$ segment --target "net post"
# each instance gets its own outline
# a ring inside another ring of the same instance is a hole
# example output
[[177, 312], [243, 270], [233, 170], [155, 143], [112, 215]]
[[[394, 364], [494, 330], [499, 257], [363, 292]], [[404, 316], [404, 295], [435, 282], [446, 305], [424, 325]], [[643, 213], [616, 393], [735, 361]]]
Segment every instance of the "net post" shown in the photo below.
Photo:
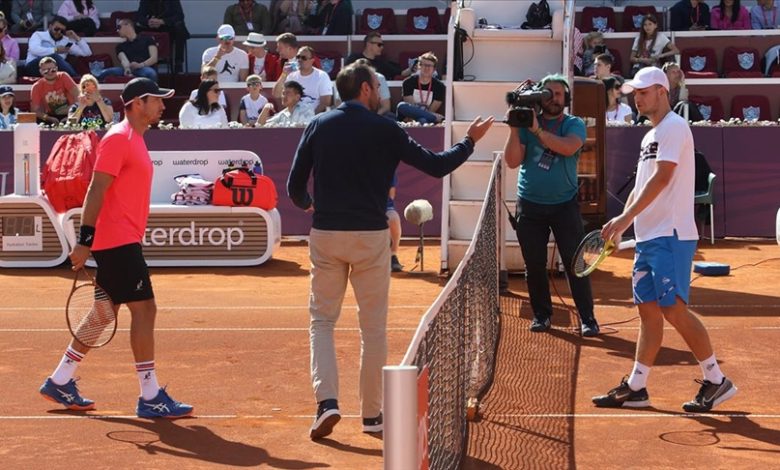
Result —
[[497, 240], [499, 267], [499, 296], [502, 291], [506, 291], [509, 285], [508, 276], [508, 270], [505, 257], [505, 251], [506, 238], [504, 221], [510, 214], [503, 215], [505, 202], [504, 191], [504, 181], [503, 181], [505, 166], [503, 159], [504, 155], [504, 151], [493, 151], [493, 160], [501, 160], [500, 168], [497, 174], [496, 189], [496, 202]]
[[417, 407], [417, 382], [418, 368], [414, 366], [383, 366], [383, 401], [384, 419], [383, 442], [384, 470], [408, 470], [418, 468]]

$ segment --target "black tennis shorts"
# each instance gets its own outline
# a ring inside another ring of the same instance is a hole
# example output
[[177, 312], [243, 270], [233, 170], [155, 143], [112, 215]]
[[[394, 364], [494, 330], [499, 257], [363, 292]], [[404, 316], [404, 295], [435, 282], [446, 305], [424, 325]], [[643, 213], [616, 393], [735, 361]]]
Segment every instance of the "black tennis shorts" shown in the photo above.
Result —
[[142, 247], [139, 243], [135, 243], [104, 250], [93, 251], [92, 254], [98, 266], [96, 277], [97, 284], [105, 290], [115, 305], [138, 301], [153, 299], [154, 295], [148, 269], [143, 256]]

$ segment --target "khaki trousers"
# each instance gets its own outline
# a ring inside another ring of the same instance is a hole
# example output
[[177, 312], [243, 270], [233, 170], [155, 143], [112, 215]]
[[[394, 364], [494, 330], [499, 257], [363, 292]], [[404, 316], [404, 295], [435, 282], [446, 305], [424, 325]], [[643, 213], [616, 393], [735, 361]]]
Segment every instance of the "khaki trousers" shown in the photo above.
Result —
[[310, 331], [311, 373], [314, 391], [317, 402], [328, 399], [338, 399], [339, 394], [337, 362], [334, 341], [334, 328], [340, 314], [348, 280], [351, 282], [358, 306], [358, 317], [361, 337], [360, 386], [361, 415], [365, 418], [372, 418], [380, 415], [382, 403], [382, 367], [386, 364], [387, 352], [386, 328], [390, 277], [390, 241], [389, 230], [371, 231], [329, 231], [312, 229], [310, 233], [311, 287], [309, 306], [311, 323]]

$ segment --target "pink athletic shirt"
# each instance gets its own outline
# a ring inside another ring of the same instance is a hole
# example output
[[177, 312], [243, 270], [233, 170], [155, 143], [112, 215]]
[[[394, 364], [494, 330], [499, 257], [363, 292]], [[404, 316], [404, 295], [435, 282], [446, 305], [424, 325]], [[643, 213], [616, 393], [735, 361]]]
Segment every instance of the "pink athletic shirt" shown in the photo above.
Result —
[[110, 128], [102, 139], [98, 147], [94, 171], [111, 175], [115, 178], [107, 191], [96, 224], [96, 231], [92, 250], [103, 250], [133, 243], [140, 243], [143, 239], [149, 212], [153, 166], [143, 137], [135, 131], [126, 119]]

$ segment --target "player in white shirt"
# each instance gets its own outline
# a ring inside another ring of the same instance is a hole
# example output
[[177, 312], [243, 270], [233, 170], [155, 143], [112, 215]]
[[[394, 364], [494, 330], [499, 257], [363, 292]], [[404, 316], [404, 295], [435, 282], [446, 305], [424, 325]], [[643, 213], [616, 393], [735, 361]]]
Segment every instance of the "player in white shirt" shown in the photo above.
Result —
[[311, 106], [316, 114], [323, 112], [332, 104], [333, 88], [330, 78], [327, 73], [313, 66], [314, 49], [308, 46], [304, 46], [299, 49], [296, 57], [298, 70], [293, 70], [295, 66], [289, 62], [284, 66], [282, 74], [276, 83], [273, 90], [273, 97], [281, 98], [285, 82], [294, 81], [303, 86], [304, 92], [301, 102], [305, 105]]
[[694, 399], [681, 405], [685, 411], [695, 413], [707, 412], [736, 394], [737, 388], [721, 371], [714, 353], [707, 330], [698, 318], [688, 310], [691, 268], [698, 238], [694, 215], [694, 150], [693, 137], [686, 121], [671, 110], [668, 98], [669, 83], [665, 73], [657, 67], [646, 67], [637, 72], [634, 79], [623, 84], [622, 93], [635, 93], [635, 102], [639, 113], [647, 117], [654, 127], [644, 136], [637, 169], [636, 186], [629, 196], [622, 214], [607, 222], [601, 230], [604, 240], [618, 241], [633, 222], [637, 244], [633, 272], [633, 292], [641, 320], [634, 366], [629, 378], [605, 395], [593, 397], [594, 405], [602, 407], [650, 407], [646, 386], [648, 375], [662, 344], [665, 318], [684, 339], [699, 363], [703, 374], [699, 391]]
[[242, 97], [239, 106], [239, 122], [248, 126], [252, 126], [256, 124], [259, 116], [265, 106], [268, 102], [267, 98], [261, 94], [262, 89], [262, 81], [260, 75], [250, 75], [247, 79], [246, 85], [248, 93]]
[[212, 66], [217, 70], [220, 82], [229, 83], [241, 82], [245, 80], [248, 74], [249, 60], [246, 52], [238, 48], [234, 47], [235, 33], [232, 26], [223, 24], [218, 28], [217, 37], [219, 45], [206, 49], [202, 56], [202, 66]]

